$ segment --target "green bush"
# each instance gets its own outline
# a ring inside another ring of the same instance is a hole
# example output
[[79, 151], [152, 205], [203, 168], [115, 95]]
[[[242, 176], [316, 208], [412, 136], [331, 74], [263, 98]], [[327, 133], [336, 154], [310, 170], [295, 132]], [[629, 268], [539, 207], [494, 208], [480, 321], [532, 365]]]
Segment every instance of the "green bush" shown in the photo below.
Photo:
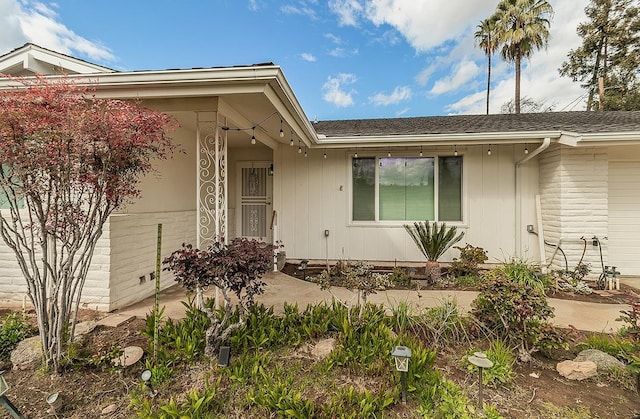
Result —
[[548, 349], [561, 346], [562, 342], [560, 337], [552, 326], [548, 324], [548, 320], [554, 316], [553, 312], [540, 288], [535, 288], [508, 278], [503, 271], [497, 271], [492, 280], [482, 285], [479, 295], [472, 303], [472, 314], [483, 323], [499, 337], [514, 345], [519, 345], [529, 353], [531, 347], [539, 349]]
[[11, 352], [21, 340], [36, 334], [37, 329], [28, 323], [25, 313], [11, 312], [4, 317], [0, 326], [0, 360], [7, 360], [9, 357]]
[[513, 258], [509, 261], [504, 263], [500, 266], [487, 272], [485, 275], [486, 279], [490, 280], [497, 277], [501, 277], [509, 280], [526, 287], [534, 289], [543, 294], [552, 287], [553, 281], [549, 276], [541, 273], [538, 265], [532, 264], [520, 259]]
[[481, 247], [477, 247], [467, 244], [464, 247], [454, 246], [454, 249], [460, 250], [460, 258], [454, 258], [449, 269], [449, 274], [450, 274], [456, 277], [467, 276], [477, 276], [479, 273], [479, 264], [485, 263], [488, 260], [487, 251]]

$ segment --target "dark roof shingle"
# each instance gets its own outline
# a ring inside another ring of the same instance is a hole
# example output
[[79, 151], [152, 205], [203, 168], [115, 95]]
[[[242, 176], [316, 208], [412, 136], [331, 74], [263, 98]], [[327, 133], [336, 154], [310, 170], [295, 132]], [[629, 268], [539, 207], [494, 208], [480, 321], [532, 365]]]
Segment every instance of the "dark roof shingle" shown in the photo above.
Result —
[[511, 114], [468, 115], [396, 118], [319, 121], [313, 124], [317, 133], [329, 137], [362, 136], [413, 135], [421, 135], [514, 132], [555, 131], [575, 132], [580, 134], [593, 133], [640, 131], [640, 111], [623, 111], [589, 112], [553, 112], [541, 113]]

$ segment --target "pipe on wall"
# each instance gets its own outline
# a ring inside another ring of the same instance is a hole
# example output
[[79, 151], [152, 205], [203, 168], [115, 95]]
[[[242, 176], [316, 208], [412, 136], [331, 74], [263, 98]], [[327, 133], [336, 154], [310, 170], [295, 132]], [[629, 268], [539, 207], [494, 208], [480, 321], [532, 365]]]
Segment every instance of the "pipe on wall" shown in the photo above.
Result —
[[515, 234], [516, 256], [521, 258], [521, 229], [522, 225], [521, 214], [521, 191], [520, 180], [521, 176], [520, 174], [521, 166], [540, 154], [547, 149], [550, 145], [551, 140], [550, 137], [545, 137], [541, 145], [528, 154], [523, 158], [519, 160], [515, 163], [515, 195], [516, 199], [515, 206]]

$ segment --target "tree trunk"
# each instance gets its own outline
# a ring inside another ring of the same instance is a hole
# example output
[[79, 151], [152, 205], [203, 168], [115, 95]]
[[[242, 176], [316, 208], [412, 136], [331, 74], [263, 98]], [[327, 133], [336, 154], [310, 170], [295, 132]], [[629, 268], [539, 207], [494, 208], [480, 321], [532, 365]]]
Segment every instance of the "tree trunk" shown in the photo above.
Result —
[[520, 91], [521, 69], [521, 55], [519, 49], [516, 51], [515, 70], [515, 113], [520, 115]]
[[426, 277], [428, 282], [432, 284], [438, 283], [441, 279], [441, 270], [440, 265], [438, 261], [426, 261], [425, 271]]
[[488, 56], [488, 68], [487, 87], [486, 108], [486, 112], [487, 116], [489, 114], [490, 102], [490, 94], [491, 74], [491, 53], [489, 53]]

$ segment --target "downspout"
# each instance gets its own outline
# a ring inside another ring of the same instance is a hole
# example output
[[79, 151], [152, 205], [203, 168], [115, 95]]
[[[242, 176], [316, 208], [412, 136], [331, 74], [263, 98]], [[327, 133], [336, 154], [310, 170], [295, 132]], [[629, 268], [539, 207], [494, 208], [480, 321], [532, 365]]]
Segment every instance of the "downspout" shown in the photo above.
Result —
[[542, 144], [523, 158], [515, 163], [515, 196], [516, 200], [515, 205], [515, 231], [516, 257], [521, 257], [521, 201], [520, 170], [522, 165], [535, 157], [547, 149], [550, 145], [551, 139], [548, 137], [543, 140]]

